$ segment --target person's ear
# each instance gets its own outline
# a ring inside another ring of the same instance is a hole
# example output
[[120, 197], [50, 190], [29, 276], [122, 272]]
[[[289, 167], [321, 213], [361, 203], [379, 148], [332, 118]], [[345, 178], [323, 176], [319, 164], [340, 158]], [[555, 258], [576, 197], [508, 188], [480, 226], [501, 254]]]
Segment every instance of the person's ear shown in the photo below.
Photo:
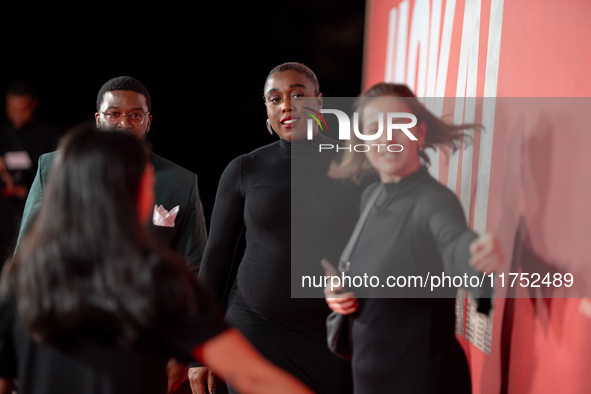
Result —
[[427, 129], [427, 125], [425, 121], [421, 121], [416, 127], [415, 133], [416, 133], [415, 137], [417, 138], [419, 145], [419, 146], [423, 147], [426, 139]]
[[152, 119], [152, 115], [150, 113], [147, 118], [146, 133], [147, 134], [149, 132], [151, 124]]
[[322, 93], [318, 93], [318, 95], [316, 95], [318, 101], [317, 102], [317, 106], [319, 112], [321, 108], [322, 110], [323, 104], [323, 97]]

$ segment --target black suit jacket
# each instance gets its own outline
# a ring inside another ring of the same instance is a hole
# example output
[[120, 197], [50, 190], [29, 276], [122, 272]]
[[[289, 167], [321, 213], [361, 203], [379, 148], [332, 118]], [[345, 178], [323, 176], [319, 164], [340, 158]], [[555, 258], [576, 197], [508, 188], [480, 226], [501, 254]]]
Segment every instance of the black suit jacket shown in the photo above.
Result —
[[[152, 153], [151, 157], [156, 176], [155, 193], [155, 201], [157, 206], [161, 205], [168, 211], [178, 205], [179, 209], [174, 227], [163, 227], [154, 225], [151, 219], [148, 225], [148, 230], [154, 240], [181, 253], [186, 257], [189, 268], [197, 275], [207, 239], [206, 227], [202, 204], [199, 196], [197, 175], [157, 155]], [[36, 175], [28, 195], [24, 211], [18, 240], [17, 247], [30, 224], [42, 201], [44, 189], [55, 153], [51, 152], [40, 156]]]

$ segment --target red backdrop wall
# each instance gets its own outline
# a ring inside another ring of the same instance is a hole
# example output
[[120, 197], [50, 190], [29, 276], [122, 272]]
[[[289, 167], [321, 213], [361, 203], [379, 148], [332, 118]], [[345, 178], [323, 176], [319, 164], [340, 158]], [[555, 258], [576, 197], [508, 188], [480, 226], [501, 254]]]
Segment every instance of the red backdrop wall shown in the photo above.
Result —
[[[591, 217], [588, 198], [591, 194], [591, 159], [587, 152], [591, 145], [587, 116], [591, 107], [591, 79], [587, 74], [591, 67], [591, 46], [587, 43], [591, 33], [591, 2], [570, 0], [367, 0], [363, 89], [382, 81], [407, 83], [436, 114], [453, 116], [454, 121], [474, 121], [484, 124], [485, 131], [475, 134], [473, 144], [452, 155], [433, 153], [431, 172], [458, 194], [474, 230], [494, 232], [502, 244], [506, 257], [505, 272], [571, 273], [578, 284], [589, 284]], [[460, 328], [458, 336], [470, 361], [475, 393], [588, 393], [591, 381], [587, 371], [591, 361], [591, 302], [588, 293], [577, 293], [575, 299], [562, 285], [537, 288], [497, 288], [493, 316], [489, 319], [491, 340], [488, 351], [474, 345]], [[448, 106], [432, 97], [457, 98]], [[480, 100], [463, 100], [470, 97], [486, 97]]]

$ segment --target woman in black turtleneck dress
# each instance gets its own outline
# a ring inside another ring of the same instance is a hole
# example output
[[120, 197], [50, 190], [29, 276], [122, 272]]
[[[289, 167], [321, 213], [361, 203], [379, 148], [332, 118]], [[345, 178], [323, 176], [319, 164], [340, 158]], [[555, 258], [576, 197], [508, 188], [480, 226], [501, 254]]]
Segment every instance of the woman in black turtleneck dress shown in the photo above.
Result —
[[[362, 133], [375, 134], [386, 117], [379, 114], [388, 113], [413, 113], [417, 119], [417, 125], [409, 130], [417, 138], [413, 141], [400, 131], [395, 131], [389, 141], [385, 131], [368, 153], [345, 153], [343, 161], [331, 168], [330, 175], [339, 178], [356, 178], [368, 171], [377, 172], [381, 180], [369, 186], [362, 196], [361, 207], [365, 204], [374, 190], [381, 190], [370, 211], [350, 258], [350, 275], [376, 275], [383, 284], [388, 276], [403, 276], [452, 275], [479, 275], [496, 270], [502, 262], [502, 251], [490, 233], [479, 237], [467, 227], [462, 208], [455, 194], [431, 177], [425, 165], [430, 161], [423, 149], [437, 147], [444, 144], [453, 147], [462, 139], [462, 131], [475, 125], [448, 125], [431, 114], [405, 85], [381, 83], [368, 89], [359, 99], [356, 108]], [[355, 393], [471, 393], [470, 377], [466, 358], [454, 334], [455, 308], [455, 289], [445, 289], [436, 295], [417, 286], [413, 288], [378, 288], [356, 289], [336, 298], [334, 294], [327, 293], [327, 302], [334, 312], [352, 316], [353, 372]], [[488, 312], [487, 297], [491, 296], [491, 287], [469, 288], [474, 297], [480, 300], [479, 311]], [[390, 144], [399, 144], [393, 150], [402, 152], [391, 153], [383, 147]]]
[[[267, 79], [264, 92], [268, 116], [268, 130], [278, 133], [280, 140], [234, 159], [226, 168], [220, 180], [211, 222], [209, 238], [200, 270], [200, 279], [216, 293], [220, 300], [229, 295], [226, 318], [229, 323], [239, 329], [263, 355], [301, 380], [317, 393], [352, 393], [350, 364], [331, 354], [326, 345], [325, 320], [330, 311], [323, 298], [291, 298], [291, 282], [309, 267], [292, 264], [292, 246], [302, 263], [311, 264], [322, 275], [319, 262], [322, 257], [337, 256], [347, 239], [346, 231], [330, 232], [330, 225], [352, 228], [356, 219], [343, 214], [358, 205], [360, 189], [339, 189], [341, 182], [329, 179], [326, 175], [332, 155], [318, 153], [318, 143], [326, 138], [317, 133], [312, 141], [306, 140], [306, 124], [302, 110], [303, 106], [320, 108], [322, 99], [314, 73], [300, 63], [286, 63], [273, 69]], [[240, 262], [233, 261], [237, 245], [243, 231], [247, 245]], [[306, 174], [306, 178], [292, 176], [292, 169]], [[239, 264], [236, 277], [232, 278], [233, 264]], [[302, 227], [310, 230], [292, 233], [292, 229]], [[339, 239], [330, 236], [337, 233], [345, 235]], [[336, 199], [339, 190], [344, 193]], [[323, 297], [320, 288], [318, 297]]]

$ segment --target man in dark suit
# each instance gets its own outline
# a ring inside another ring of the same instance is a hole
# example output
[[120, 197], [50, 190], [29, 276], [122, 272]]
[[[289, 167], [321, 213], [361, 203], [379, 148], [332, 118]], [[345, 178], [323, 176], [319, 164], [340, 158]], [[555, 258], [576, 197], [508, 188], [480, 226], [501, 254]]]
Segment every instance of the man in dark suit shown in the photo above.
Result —
[[[156, 205], [153, 219], [149, 224], [149, 230], [155, 241], [160, 242], [164, 245], [178, 251], [186, 257], [190, 269], [197, 274], [207, 239], [205, 220], [198, 189], [197, 175], [153, 153], [151, 155], [156, 176], [155, 195]], [[149, 131], [152, 119], [151, 110], [151, 99], [148, 91], [141, 82], [131, 77], [123, 76], [108, 80], [100, 89], [97, 98], [97, 111], [95, 115], [97, 127], [106, 130], [119, 130], [132, 133], [139, 139], [144, 139]], [[55, 152], [40, 156], [37, 174], [29, 193], [23, 215], [19, 240], [27, 229], [42, 200], [43, 191]]]
[[[197, 275], [207, 239], [205, 220], [199, 194], [196, 174], [189, 171], [153, 153], [151, 156], [156, 175], [155, 194], [156, 206], [148, 229], [154, 240], [181, 253], [186, 257], [189, 268]], [[138, 139], [144, 139], [149, 131], [152, 119], [150, 94], [141, 82], [131, 77], [121, 76], [107, 81], [100, 89], [97, 97], [95, 118], [97, 127], [106, 131], [117, 130], [133, 133]], [[25, 205], [19, 237], [19, 242], [29, 226], [41, 203], [50, 168], [55, 152], [42, 155], [39, 159], [38, 170]], [[169, 385], [175, 386], [187, 379], [186, 366], [171, 362], [169, 372]], [[189, 390], [186, 382], [182, 390]]]

